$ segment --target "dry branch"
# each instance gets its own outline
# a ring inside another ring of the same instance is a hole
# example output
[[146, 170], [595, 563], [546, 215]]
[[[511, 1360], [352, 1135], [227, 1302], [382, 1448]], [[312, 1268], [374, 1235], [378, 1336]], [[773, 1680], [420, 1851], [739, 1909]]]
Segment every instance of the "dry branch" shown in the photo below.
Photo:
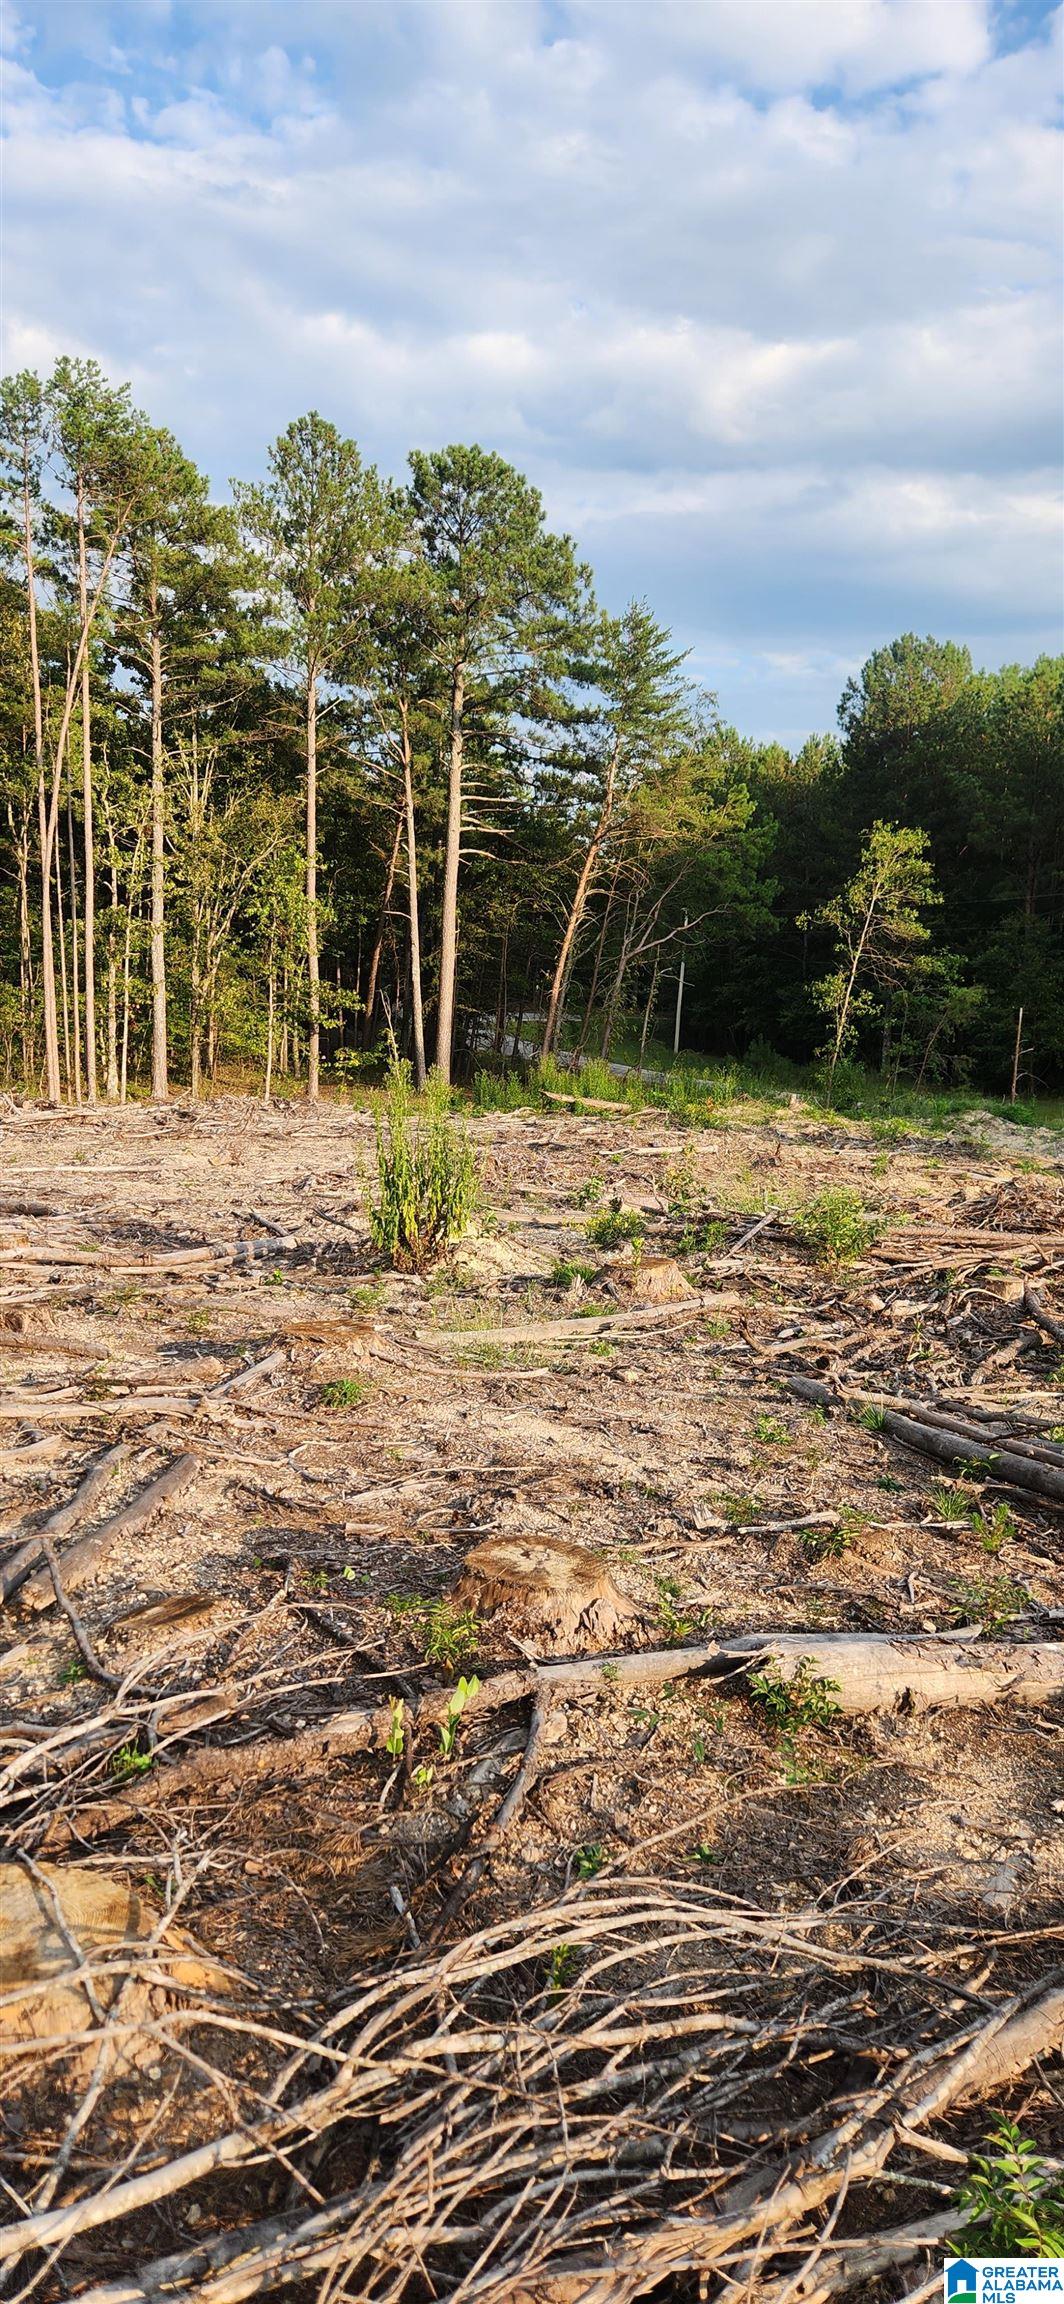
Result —
[[64, 1534], [87, 1514], [96, 1497], [129, 1451], [122, 1443], [105, 1452], [91, 1468], [71, 1499], [52, 1513], [37, 1532], [0, 1565], [0, 1602], [6, 1601], [37, 1565], [42, 1555], [42, 1538], [54, 1539]]
[[613, 1331], [634, 1329], [738, 1308], [745, 1300], [735, 1293], [701, 1293], [679, 1301], [645, 1306], [617, 1313], [578, 1318], [534, 1321], [502, 1327], [449, 1330], [436, 1328], [416, 1330], [417, 1341], [441, 1345], [548, 1343], [582, 1341]]
[[[136, 1496], [129, 1500], [92, 1534], [74, 1543], [64, 1554], [60, 1566], [65, 1587], [77, 1589], [96, 1575], [119, 1539], [144, 1529], [169, 1500], [188, 1486], [200, 1469], [199, 1459], [193, 1453], [184, 1453], [176, 1458]], [[38, 1572], [22, 1589], [23, 1604], [38, 1608], [48, 1605], [51, 1586], [50, 1577]]]

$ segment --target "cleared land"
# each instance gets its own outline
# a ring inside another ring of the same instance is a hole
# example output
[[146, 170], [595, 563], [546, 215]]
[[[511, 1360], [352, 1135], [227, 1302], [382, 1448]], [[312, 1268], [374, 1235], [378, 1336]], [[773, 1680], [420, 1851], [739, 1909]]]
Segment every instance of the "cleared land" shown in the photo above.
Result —
[[[0, 2245], [43, 2273], [41, 2292], [239, 2298], [281, 2281], [360, 2297], [536, 2299], [923, 2295], [970, 2150], [1002, 2107], [1047, 2147], [1059, 2118], [1059, 1944], [1064, 1908], [1061, 1506], [1050, 1491], [1064, 1469], [1064, 1144], [1045, 1135], [892, 1140], [785, 1111], [776, 1122], [685, 1130], [660, 1113], [515, 1112], [474, 1120], [485, 1204], [478, 1230], [424, 1280], [375, 1270], [365, 1217], [375, 1175], [372, 1115], [335, 1103], [318, 1112], [221, 1101], [63, 1118], [13, 1108], [0, 1136], [0, 1439], [5, 1647], [0, 1655], [0, 1762], [10, 1873], [37, 1905], [0, 1978], [12, 2073], [2, 2167], [12, 2219]], [[70, 1865], [138, 1906], [81, 1937], [60, 1892]], [[858, 1200], [875, 1233], [841, 1265], [812, 1236], [851, 1220]], [[795, 1637], [752, 1661], [728, 1644], [771, 1633]], [[941, 1657], [944, 1705], [912, 1700]], [[869, 1659], [897, 1688], [867, 1710]]]

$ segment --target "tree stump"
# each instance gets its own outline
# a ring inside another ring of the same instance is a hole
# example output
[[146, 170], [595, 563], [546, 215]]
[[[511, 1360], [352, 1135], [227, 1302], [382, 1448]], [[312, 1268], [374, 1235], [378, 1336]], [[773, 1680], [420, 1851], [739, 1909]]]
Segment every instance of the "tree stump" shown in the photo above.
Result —
[[507, 1629], [531, 1639], [539, 1650], [579, 1653], [611, 1647], [641, 1626], [644, 1618], [636, 1604], [619, 1590], [602, 1560], [583, 1547], [543, 1538], [494, 1538], [478, 1546], [469, 1554], [454, 1598], [459, 1605], [471, 1608], [480, 1619], [504, 1617]]

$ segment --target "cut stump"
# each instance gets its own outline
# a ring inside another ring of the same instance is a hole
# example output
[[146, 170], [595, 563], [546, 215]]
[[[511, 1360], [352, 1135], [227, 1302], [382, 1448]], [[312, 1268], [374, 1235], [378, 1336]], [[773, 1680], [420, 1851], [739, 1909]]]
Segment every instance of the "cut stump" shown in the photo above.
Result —
[[603, 1561], [584, 1547], [541, 1538], [495, 1538], [476, 1547], [468, 1556], [454, 1599], [483, 1619], [502, 1616], [509, 1631], [530, 1637], [540, 1650], [580, 1653], [609, 1647], [633, 1632], [642, 1622], [641, 1611], [614, 1583]]

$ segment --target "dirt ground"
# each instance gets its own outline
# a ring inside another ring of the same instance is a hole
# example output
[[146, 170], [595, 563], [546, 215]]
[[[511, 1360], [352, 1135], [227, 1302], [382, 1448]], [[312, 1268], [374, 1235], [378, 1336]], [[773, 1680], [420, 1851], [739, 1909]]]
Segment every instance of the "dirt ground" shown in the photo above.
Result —
[[[200, 1746], [292, 1739], [337, 1709], [402, 1699], [525, 1660], [533, 1643], [501, 1613], [482, 1621], [449, 1602], [471, 1549], [499, 1537], [559, 1539], [589, 1548], [640, 1613], [629, 1647], [680, 1647], [734, 1631], [927, 1631], [1054, 1639], [1064, 1618], [1061, 1513], [973, 1475], [961, 1481], [883, 1435], [874, 1403], [907, 1394], [1019, 1411], [1046, 1435], [1064, 1423], [1061, 1349], [1024, 1311], [1024, 1278], [1064, 1313], [1064, 1145], [904, 1138], [901, 1142], [787, 1113], [774, 1124], [678, 1127], [661, 1114], [506, 1113], [471, 1120], [483, 1185], [476, 1230], [424, 1279], [380, 1269], [366, 1219], [375, 1171], [372, 1116], [341, 1102], [306, 1108], [219, 1101], [62, 1117], [13, 1107], [0, 1127], [0, 1538], [10, 1554], [116, 1441], [129, 1449], [95, 1508], [98, 1522], [184, 1451], [194, 1473], [148, 1527], [119, 1537], [77, 1600], [92, 1651], [115, 1679], [165, 1695], [238, 1688], [237, 1709], [199, 1734], [122, 1729], [58, 1782], [19, 1779], [6, 1795], [14, 1846], [115, 1872], [159, 1899], [180, 1883], [182, 1926], [302, 2032], [361, 1980], [431, 1940], [519, 1766], [528, 1728], [522, 1707], [459, 1723], [450, 1755], [428, 1733], [402, 1750], [323, 1757], [310, 1773], [285, 1771], [122, 1800]], [[682, 1677], [646, 1692], [609, 1685], [556, 1706], [538, 1782], [464, 1897], [462, 1928], [520, 1913], [576, 1880], [634, 1873], [711, 1881], [720, 1894], [785, 1912], [858, 1893], [972, 1933], [1023, 1934], [1060, 1920], [1064, 1898], [1064, 1716], [1058, 1707], [894, 1714], [786, 1728], [749, 1697]], [[109, 1698], [80, 1664], [68, 1622], [15, 1596], [2, 1615], [0, 1763], [94, 1720]], [[851, 1186], [882, 1224], [876, 1242], [849, 1266], [818, 1261], [794, 1217], [815, 1194]], [[599, 1331], [594, 1316], [644, 1308], [663, 1258], [721, 1306]], [[588, 1232], [616, 1204], [643, 1217], [643, 1243], [603, 1249]], [[824, 1411], [788, 1388], [795, 1374], [849, 1389], [852, 1404]], [[503, 1330], [580, 1316], [587, 1336], [507, 1340]], [[273, 1364], [242, 1389], [202, 1396], [253, 1361]], [[211, 1243], [215, 1262], [136, 1269]], [[18, 1461], [35, 1432], [56, 1450]]]

